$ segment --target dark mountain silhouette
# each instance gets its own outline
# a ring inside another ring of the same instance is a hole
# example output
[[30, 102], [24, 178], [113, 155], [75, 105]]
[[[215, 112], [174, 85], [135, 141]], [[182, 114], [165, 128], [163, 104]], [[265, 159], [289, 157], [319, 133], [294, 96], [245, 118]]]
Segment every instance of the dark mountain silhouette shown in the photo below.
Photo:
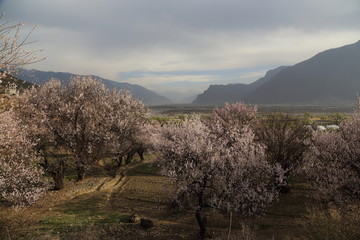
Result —
[[248, 95], [253, 91], [262, 85], [267, 82], [279, 72], [286, 68], [284, 65], [275, 69], [268, 71], [265, 76], [250, 84], [238, 84], [216, 85], [212, 85], [206, 90], [201, 94], [196, 97], [192, 104], [201, 105], [221, 105], [227, 102], [231, 103], [233, 102], [244, 101], [247, 95]]
[[355, 102], [356, 96], [360, 91], [360, 40], [356, 43], [337, 48], [324, 51], [307, 60], [282, 70], [269, 81], [260, 86], [248, 95], [245, 99], [246, 103], [269, 104], [296, 104], [319, 105], [328, 105], [351, 104]]
[[266, 76], [253, 83], [248, 85], [244, 84], [218, 85], [211, 86], [192, 103], [197, 104], [221, 104], [228, 102], [243, 101], [250, 104], [291, 105], [345, 105], [354, 104], [357, 94], [360, 93], [360, 40], [356, 43], [337, 48], [324, 51], [307, 60], [290, 67], [283, 67], [267, 72]]
[[[103, 82], [107, 88], [121, 89], [125, 89], [130, 91], [135, 98], [140, 99], [147, 105], [154, 105], [169, 104], [172, 102], [168, 98], [161, 96], [156, 93], [138, 85], [114, 81], [101, 78], [102, 77], [94, 76], [93, 77]], [[26, 70], [24, 69], [17, 77], [23, 80], [34, 83], [34, 84], [41, 85], [49, 81], [54, 78], [59, 79], [62, 84], [68, 84], [71, 78], [79, 75], [74, 74], [70, 73], [60, 72], [51, 72], [35, 70]]]

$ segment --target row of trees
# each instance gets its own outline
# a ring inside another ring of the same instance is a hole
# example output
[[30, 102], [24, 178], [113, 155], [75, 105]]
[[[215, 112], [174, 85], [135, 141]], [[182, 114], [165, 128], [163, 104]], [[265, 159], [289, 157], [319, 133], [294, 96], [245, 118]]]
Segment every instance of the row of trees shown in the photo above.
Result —
[[[12, 109], [1, 114], [0, 126], [1, 130], [0, 157], [0, 188], [3, 197], [17, 204], [32, 204], [44, 190], [44, 181], [42, 177], [42, 170], [52, 175], [55, 185], [55, 189], [61, 189], [63, 185], [64, 174], [70, 160], [74, 159], [77, 172], [78, 180], [83, 180], [89, 168], [101, 159], [128, 152], [135, 146], [142, 145], [141, 141], [145, 138], [143, 127], [145, 123], [145, 107], [140, 101], [132, 99], [130, 94], [126, 91], [109, 90], [100, 82], [89, 77], [81, 77], [72, 79], [69, 85], [63, 86], [58, 80], [54, 80], [42, 86], [31, 89], [25, 92], [18, 97]], [[21, 191], [17, 189], [19, 180], [23, 181], [24, 186], [21, 186]], [[19, 197], [15, 199], [19, 192], [29, 197]], [[44, 169], [39, 169], [39, 163]]]
[[256, 114], [256, 108], [247, 106], [241, 103], [227, 104], [222, 108], [215, 109], [211, 117], [201, 119], [199, 116], [187, 119], [182, 123], [175, 123], [167, 125], [160, 129], [156, 136], [156, 143], [157, 149], [161, 154], [161, 162], [163, 174], [169, 177], [174, 186], [175, 191], [172, 197], [179, 207], [195, 210], [195, 216], [199, 225], [201, 238], [206, 238], [206, 218], [204, 214], [204, 208], [212, 208], [224, 213], [234, 212], [242, 216], [261, 212], [282, 193], [289, 192], [289, 176], [295, 173], [299, 173], [306, 177], [317, 191], [317, 195], [323, 202], [330, 202], [340, 205], [359, 203], [360, 197], [360, 114], [356, 113], [353, 118], [342, 123], [340, 130], [320, 132], [314, 132], [298, 119], [285, 114], [270, 114], [257, 119]]
[[[350, 120], [343, 123], [339, 131], [318, 132], [313, 133], [301, 122], [287, 115], [281, 114], [271, 114], [261, 118], [256, 117], [256, 108], [237, 103], [215, 109], [212, 115], [206, 118], [198, 116], [186, 119], [182, 122], [170, 123], [158, 128], [152, 127], [154, 148], [161, 153], [162, 172], [173, 181], [175, 191], [171, 198], [180, 207], [187, 209], [194, 209], [202, 237], [206, 237], [206, 219], [203, 209], [210, 207], [223, 212], [235, 212], [241, 215], [254, 214], [262, 211], [277, 198], [279, 193], [289, 191], [288, 180], [291, 173], [305, 170], [306, 176], [320, 192], [322, 197], [340, 203], [356, 200], [359, 196], [358, 130], [360, 126], [360, 118], [357, 114]], [[17, 98], [16, 104], [8, 111], [1, 113], [0, 186], [2, 196], [16, 204], [32, 204], [44, 193], [46, 186], [42, 177], [44, 170], [52, 175], [57, 190], [62, 188], [65, 171], [70, 159], [74, 159], [78, 175], [78, 180], [82, 180], [90, 166], [102, 158], [111, 156], [115, 154], [122, 155], [132, 149], [147, 144], [144, 139], [146, 109], [140, 101], [133, 100], [128, 92], [111, 90], [106, 89], [103, 84], [89, 77], [74, 78], [69, 85], [65, 86], [54, 80], [43, 86], [27, 91]]]

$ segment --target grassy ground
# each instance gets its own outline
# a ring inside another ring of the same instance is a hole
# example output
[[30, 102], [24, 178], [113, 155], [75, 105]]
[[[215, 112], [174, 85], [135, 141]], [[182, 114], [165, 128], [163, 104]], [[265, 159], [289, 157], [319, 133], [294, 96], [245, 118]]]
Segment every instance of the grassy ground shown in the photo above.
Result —
[[[167, 239], [198, 239], [198, 227], [192, 212], [175, 212], [170, 209], [166, 189], [166, 179], [158, 174], [159, 169], [149, 163], [139, 163], [124, 167], [115, 177], [91, 177], [81, 182], [68, 181], [65, 189], [47, 194], [36, 206], [21, 211], [15, 212], [4, 203], [0, 203], [3, 213], [8, 212], [8, 218], [12, 219], [12, 225], [18, 226], [18, 229], [7, 228], [17, 236], [10, 239], [83, 239], [87, 240], [96, 239]], [[309, 199], [308, 195], [311, 191], [300, 179], [293, 179], [292, 184], [292, 191], [282, 196], [279, 202], [275, 204], [268, 210], [266, 215], [250, 220], [251, 231], [256, 232], [257, 239], [284, 239], [285, 234], [295, 236], [299, 230], [297, 223], [305, 211], [306, 203]], [[218, 234], [228, 228], [228, 216], [222, 216], [215, 212], [208, 211], [208, 224], [210, 232]], [[147, 230], [141, 228], [138, 222], [130, 222], [133, 215], [153, 220], [154, 227]], [[241, 226], [239, 220], [235, 216], [232, 224], [236, 232]]]

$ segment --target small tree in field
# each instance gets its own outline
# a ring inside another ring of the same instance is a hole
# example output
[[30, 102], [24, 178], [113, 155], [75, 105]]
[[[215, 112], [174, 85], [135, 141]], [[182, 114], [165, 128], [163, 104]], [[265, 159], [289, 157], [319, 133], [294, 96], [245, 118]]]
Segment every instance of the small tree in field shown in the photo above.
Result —
[[6, 112], [0, 113], [0, 192], [1, 196], [16, 205], [28, 205], [32, 204], [39, 199], [46, 189], [42, 177], [43, 172], [41, 170], [36, 164], [38, 158], [36, 154], [33, 150], [35, 144], [29, 139], [27, 130], [25, 126], [21, 126], [19, 122], [12, 111], [8, 111]]
[[236, 102], [238, 103], [231, 103], [233, 104], [225, 103], [224, 107], [220, 108], [216, 108], [213, 112], [211, 116], [211, 119], [220, 123], [224, 125], [241, 127], [243, 125], [247, 125], [253, 123], [256, 119], [257, 107], [255, 106], [249, 106], [241, 102]]
[[144, 161], [144, 155], [146, 151], [150, 150], [152, 146], [151, 139], [151, 131], [153, 127], [151, 125], [147, 124], [141, 124], [143, 125], [139, 125], [135, 128], [134, 129], [133, 133], [122, 145], [119, 152], [116, 153], [118, 166], [122, 166], [121, 165], [123, 158], [125, 158], [125, 164], [129, 164], [133, 159], [136, 153], [140, 157], [140, 161]]
[[360, 117], [359, 112], [351, 120], [343, 122], [340, 126], [340, 130], [334, 131], [319, 132], [315, 134], [313, 144], [310, 149], [304, 169], [308, 177], [318, 191], [321, 198], [328, 201], [332, 201], [341, 205], [345, 205], [352, 202], [360, 203]]
[[261, 122], [257, 125], [256, 132], [258, 140], [266, 146], [265, 154], [267, 160], [272, 164], [278, 164], [279, 166], [277, 175], [282, 174], [285, 176], [281, 181], [277, 181], [278, 188], [282, 192], [287, 192], [289, 188], [287, 180], [291, 173], [300, 167], [304, 160], [304, 156], [308, 149], [311, 136], [311, 131], [300, 121], [289, 115], [278, 113], [276, 114], [270, 114], [264, 117]]
[[90, 77], [76, 77], [66, 86], [61, 85], [58, 80], [54, 80], [38, 88], [34, 88], [23, 95], [20, 99], [20, 111], [23, 118], [28, 121], [32, 119], [37, 119], [35, 124], [46, 131], [57, 145], [65, 147], [75, 158], [78, 176], [78, 180], [84, 179], [87, 169], [101, 158], [119, 151], [125, 142], [143, 122], [145, 110], [143, 104], [139, 101], [132, 99], [130, 94], [125, 91], [121, 91], [109, 90], [105, 88], [104, 84]]
[[223, 132], [223, 125], [217, 122], [207, 123], [202, 122], [198, 116], [176, 124], [166, 125], [160, 129], [156, 148], [161, 152], [161, 162], [163, 174], [169, 177], [174, 186], [173, 198], [182, 208], [195, 210], [195, 216], [200, 228], [200, 237], [205, 238], [207, 233], [206, 226], [206, 217], [204, 213], [204, 208], [209, 207], [227, 212], [237, 212], [241, 214], [251, 214], [259, 212], [277, 196], [271, 181], [273, 173], [272, 167], [264, 160], [264, 147], [254, 141], [254, 135], [247, 125], [232, 131], [230, 135], [224, 136], [220, 142], [218, 132]]

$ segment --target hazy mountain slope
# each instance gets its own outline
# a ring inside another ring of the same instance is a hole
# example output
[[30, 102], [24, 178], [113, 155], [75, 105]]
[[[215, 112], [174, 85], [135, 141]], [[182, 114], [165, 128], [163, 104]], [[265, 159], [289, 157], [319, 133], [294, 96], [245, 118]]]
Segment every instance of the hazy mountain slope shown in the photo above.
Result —
[[249, 103], [272, 104], [337, 104], [350, 103], [355, 101], [357, 92], [360, 92], [360, 40], [357, 43], [322, 52], [307, 60], [285, 69], [277, 74], [269, 81], [256, 89], [245, 98], [245, 101]]
[[252, 90], [254, 90], [272, 79], [273, 77], [285, 69], [289, 67], [287, 66], [280, 66], [280, 67], [270, 70], [266, 72], [265, 76], [250, 84], [249, 85]]
[[[134, 97], [143, 100], [144, 103], [148, 105], [155, 105], [168, 104], [172, 102], [168, 98], [161, 96], [156, 93], [138, 85], [108, 80], [97, 76], [93, 76], [102, 81], [109, 88], [122, 89], [126, 89], [130, 91]], [[76, 74], [60, 72], [49, 72], [34, 70], [23, 70], [18, 77], [23, 80], [34, 83], [39, 85], [43, 84], [47, 82], [53, 78], [59, 79], [63, 84], [67, 84], [71, 77], [77, 76]]]
[[265, 76], [250, 84], [238, 84], [216, 85], [212, 85], [206, 90], [201, 94], [196, 97], [192, 104], [201, 105], [220, 105], [226, 102], [232, 103], [231, 102], [243, 101], [246, 97], [249, 94], [253, 91], [258, 87], [267, 82], [274, 76], [281, 71], [287, 67], [282, 66], [275, 69], [268, 71]]
[[199, 95], [196, 98], [192, 103], [192, 104], [199, 105], [211, 105], [222, 104], [226, 102], [234, 102], [242, 100], [249, 92], [250, 89], [248, 84], [229, 84], [227, 85], [210, 85], [209, 88]]
[[170, 99], [175, 103], [180, 104], [186, 104], [190, 103], [196, 98], [196, 94], [192, 94], [180, 92], [173, 91], [169, 91], [167, 92], [160, 92], [159, 94]]

